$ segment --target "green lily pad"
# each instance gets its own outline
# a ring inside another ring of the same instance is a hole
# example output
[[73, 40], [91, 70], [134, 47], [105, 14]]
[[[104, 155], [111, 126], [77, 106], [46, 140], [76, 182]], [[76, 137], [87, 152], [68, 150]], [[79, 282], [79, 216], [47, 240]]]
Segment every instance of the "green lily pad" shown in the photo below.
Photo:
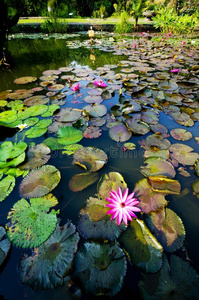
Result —
[[144, 300], [174, 299], [178, 300], [185, 299], [197, 299], [199, 292], [199, 284], [198, 275], [192, 267], [189, 262], [185, 261], [181, 258], [177, 256], [172, 254], [170, 257], [170, 266], [165, 254], [163, 257], [163, 264], [161, 269], [156, 275], [156, 279], [155, 277], [147, 273], [139, 284]]
[[57, 135], [58, 138], [57, 139], [58, 143], [66, 145], [73, 144], [74, 144], [80, 141], [83, 137], [82, 131], [77, 129], [73, 127], [67, 126], [63, 127], [62, 127], [58, 130]]
[[199, 198], [199, 179], [197, 179], [192, 185], [193, 190], [197, 197]]
[[20, 169], [25, 170], [29, 170], [37, 168], [47, 163], [50, 158], [50, 149], [45, 144], [41, 143], [42, 144], [32, 145], [34, 146], [29, 146], [28, 150], [26, 153], [26, 159], [24, 164], [20, 165]]
[[78, 278], [86, 292], [93, 296], [104, 295], [108, 295], [113, 296], [119, 292], [122, 286], [124, 275], [125, 277], [127, 266], [126, 259], [122, 250], [116, 245], [110, 246], [107, 244], [90, 243], [86, 242], [77, 254], [74, 261], [75, 267], [74, 276]]
[[126, 126], [122, 124], [123, 125], [117, 125], [109, 129], [109, 137], [113, 140], [119, 142], [124, 142], [130, 139], [132, 135], [132, 132], [128, 130]]
[[159, 242], [163, 247], [165, 251], [169, 252], [173, 252], [182, 247], [184, 242], [185, 236], [185, 231], [184, 226], [181, 219], [175, 212], [168, 208], [164, 208], [164, 209], [153, 212], [152, 211], [150, 215], [147, 215], [147, 217], [146, 221], [148, 226], [151, 231], [155, 236]]
[[63, 149], [62, 154], [72, 155], [73, 154], [80, 148], [84, 147], [83, 146], [79, 144], [71, 144], [73, 145], [68, 145], [64, 146], [64, 151]]
[[6, 178], [1, 179], [0, 184], [0, 202], [4, 200], [12, 191], [15, 185], [15, 178], [12, 176], [9, 175], [5, 177]]
[[42, 105], [42, 104], [40, 105], [35, 105], [27, 108], [26, 110], [30, 115], [32, 117], [38, 116], [43, 114], [44, 113], [48, 110], [48, 106], [46, 105]]
[[196, 173], [199, 177], [199, 159], [197, 162], [196, 160], [195, 169]]
[[40, 129], [47, 128], [52, 122], [52, 120], [50, 119], [43, 119], [41, 120], [36, 124], [34, 128], [42, 128]]
[[37, 117], [31, 117], [29, 118], [24, 120], [24, 123], [28, 125], [26, 126], [29, 127], [33, 126], [39, 122], [39, 118]]
[[9, 240], [6, 235], [6, 231], [5, 231], [4, 227], [0, 226], [0, 266], [1, 266], [7, 255], [9, 251], [11, 244]]
[[56, 167], [49, 165], [45, 165], [41, 167], [33, 170], [24, 178], [20, 185], [19, 190], [21, 195], [26, 198], [32, 198], [41, 197], [47, 194], [53, 190], [58, 184], [61, 178], [61, 175], [59, 171]]
[[161, 268], [162, 262], [162, 258], [163, 250], [162, 246], [158, 243], [157, 239], [153, 236], [143, 221], [136, 219], [131, 222], [126, 231], [125, 231], [120, 235], [119, 240], [120, 243], [124, 249], [128, 254], [132, 263], [140, 268], [146, 272], [152, 272], [152, 273], [156, 272]]
[[27, 147], [27, 144], [25, 142], [21, 142], [15, 143], [10, 141], [6, 141], [1, 144], [0, 153], [0, 162], [6, 162], [7, 160], [11, 161], [9, 160], [16, 158], [22, 154], [23, 154]]
[[126, 229], [125, 224], [121, 224], [119, 227], [115, 221], [110, 220], [110, 217], [105, 213], [109, 210], [106, 206], [107, 202], [104, 200], [95, 197], [90, 197], [87, 201], [85, 206], [81, 209], [80, 214], [80, 218], [78, 224], [78, 229], [80, 233], [84, 238], [98, 240], [102, 241], [107, 240], [112, 241], [116, 239], [120, 235], [122, 231]]
[[147, 214], [151, 212], [161, 208], [167, 205], [168, 202], [166, 201], [164, 193], [159, 193], [154, 191], [148, 181], [147, 178], [142, 178], [144, 179], [139, 180], [135, 185], [134, 191], [135, 195], [139, 200], [139, 206], [143, 212]]
[[30, 199], [30, 203], [26, 200], [22, 198], [22, 199], [15, 203], [12, 209], [8, 214], [7, 219], [11, 221], [6, 224], [8, 239], [15, 245], [19, 247], [26, 248], [31, 248], [39, 246], [41, 243], [45, 242], [55, 229], [57, 222], [57, 212], [53, 209], [49, 212], [51, 208], [58, 204], [57, 199], [51, 194], [44, 196], [46, 197]]
[[128, 150], [132, 150], [131, 151], [136, 149], [136, 145], [133, 143], [131, 143], [127, 142], [129, 143], [124, 143], [124, 147]]
[[144, 163], [148, 164], [145, 166], [141, 166], [141, 173], [145, 176], [164, 176], [172, 178], [174, 178], [176, 174], [175, 170], [171, 163], [159, 157], [149, 157], [144, 160]]
[[66, 276], [71, 267], [75, 252], [77, 251], [77, 245], [79, 240], [79, 236], [76, 231], [76, 227], [69, 221], [63, 226], [57, 225], [55, 230], [49, 238], [41, 245], [29, 256], [24, 255], [20, 261], [18, 266], [19, 276], [22, 283], [30, 285], [34, 290], [41, 289], [51, 289], [63, 284], [64, 277]]
[[171, 135], [174, 139], [184, 141], [190, 140], [192, 137], [192, 136], [191, 132], [188, 131], [184, 129], [180, 128], [175, 128], [176, 129], [172, 129], [170, 132]]
[[8, 124], [13, 122], [17, 120], [17, 114], [15, 110], [6, 110], [8, 111], [4, 111], [0, 113], [0, 125], [6, 126]]
[[82, 167], [88, 171], [91, 172], [95, 172], [101, 169], [106, 163], [108, 159], [108, 158], [105, 152], [98, 148], [92, 147], [84, 147], [79, 149], [74, 153], [73, 158], [72, 164], [76, 164]]
[[5, 107], [6, 106], [8, 102], [5, 100], [0, 100], [0, 107]]
[[74, 192], [82, 191], [84, 189], [96, 182], [98, 179], [99, 178], [97, 173], [84, 173], [80, 174], [76, 174], [69, 180], [69, 184], [68, 185], [69, 189], [73, 191]]
[[127, 188], [127, 185], [124, 179], [120, 173], [116, 172], [109, 172], [108, 174], [104, 174], [100, 179], [97, 186], [98, 193], [100, 198], [105, 199], [109, 196], [109, 192], [110, 192], [113, 190], [117, 191], [119, 187], [123, 190]]
[[65, 148], [65, 147], [67, 147], [62, 144], [58, 143], [58, 139], [56, 138], [51, 137], [46, 139], [42, 142], [49, 147], [52, 151], [57, 150], [61, 150]]
[[29, 129], [28, 129], [25, 134], [27, 134], [25, 135], [29, 138], [37, 138], [42, 136], [46, 133], [47, 129], [46, 127], [44, 128], [37, 127], [33, 127]]
[[60, 106], [56, 104], [53, 104], [48, 106], [48, 110], [40, 116], [44, 117], [48, 117], [53, 116], [54, 112], [60, 109]]
[[184, 144], [176, 143], [177, 144], [172, 144], [169, 149], [171, 153], [170, 152], [170, 157], [173, 159], [177, 160], [180, 163], [184, 165], [194, 165], [194, 164], [198, 158], [199, 160], [199, 154], [195, 152], [192, 152], [194, 149], [189, 146]]

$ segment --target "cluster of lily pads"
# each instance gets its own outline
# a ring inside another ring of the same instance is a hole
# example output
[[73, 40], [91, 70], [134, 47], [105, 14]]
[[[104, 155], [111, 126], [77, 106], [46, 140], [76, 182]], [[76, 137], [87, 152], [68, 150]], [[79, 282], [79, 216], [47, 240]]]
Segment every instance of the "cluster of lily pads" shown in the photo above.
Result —
[[[199, 177], [199, 153], [185, 143], [194, 137], [187, 127], [197, 126], [199, 120], [198, 81], [199, 77], [196, 62], [196, 52], [188, 45], [174, 53], [171, 45], [158, 44], [148, 39], [142, 38], [136, 41], [138, 47], [134, 47], [135, 40], [117, 40], [108, 38], [105, 46], [97, 40], [91, 44], [89, 40], [84, 43], [88, 47], [96, 47], [102, 51], [108, 51], [116, 55], [124, 55], [125, 59], [119, 61], [117, 65], [105, 65], [94, 70], [85, 66], [77, 67], [71, 66], [61, 67], [57, 70], [45, 70], [40, 78], [30, 76], [20, 77], [15, 80], [15, 86], [38, 83], [37, 87], [0, 92], [0, 126], [16, 129], [16, 141], [2, 141], [0, 148], [0, 201], [5, 201], [6, 197], [13, 192], [16, 177], [22, 177], [18, 192], [22, 198], [16, 202], [8, 214], [8, 223], [0, 228], [0, 264], [2, 264], [12, 244], [17, 247], [33, 249], [31, 255], [24, 254], [18, 265], [19, 276], [22, 283], [30, 285], [34, 290], [43, 289], [51, 289], [63, 284], [75, 284], [89, 294], [114, 296], [121, 290], [127, 270], [127, 261], [140, 270], [142, 277], [139, 287], [144, 299], [169, 299], [169, 295], [173, 294], [179, 299], [197, 298], [199, 288], [198, 276], [191, 265], [173, 252], [182, 249], [185, 239], [185, 229], [181, 218], [168, 207], [167, 195], [181, 195], [181, 185], [179, 180], [175, 179], [177, 172], [186, 177], [193, 173]], [[140, 136], [139, 144], [144, 151], [144, 161], [139, 170], [144, 177], [138, 181], [131, 187], [139, 201], [142, 213], [127, 226], [123, 223], [119, 225], [107, 215], [106, 198], [112, 190], [116, 191], [119, 187], [123, 190], [127, 188], [127, 183], [120, 172], [105, 173], [99, 178], [97, 171], [102, 169], [108, 162], [109, 158], [103, 148], [86, 147], [81, 144], [82, 139], [94, 139], [102, 136], [104, 131], [108, 131], [110, 139], [122, 146], [123, 151], [134, 151], [136, 146], [132, 138]], [[79, 214], [77, 227], [70, 221], [60, 226], [59, 211], [54, 209], [59, 200], [51, 193], [61, 181], [61, 172], [55, 166], [47, 164], [53, 151], [59, 151], [68, 156], [73, 155], [73, 163], [85, 171], [72, 176], [68, 183], [68, 188], [73, 192], [81, 191], [98, 181], [96, 193], [87, 199]], [[169, 115], [180, 127], [169, 131], [161, 122], [161, 113]], [[199, 199], [199, 178], [193, 184], [193, 192]], [[70, 48], [78, 48], [78, 41], [67, 43]], [[169, 71], [174, 68], [180, 69], [177, 75]], [[196, 146], [199, 141], [199, 136], [194, 136]], [[72, 88], [75, 83], [79, 84], [77, 89]], [[193, 167], [189, 172], [185, 166]], [[170, 136], [177, 142], [171, 143]], [[97, 85], [93, 82], [105, 82]], [[183, 274], [186, 270], [186, 282]], [[155, 277], [155, 283], [149, 284]]]

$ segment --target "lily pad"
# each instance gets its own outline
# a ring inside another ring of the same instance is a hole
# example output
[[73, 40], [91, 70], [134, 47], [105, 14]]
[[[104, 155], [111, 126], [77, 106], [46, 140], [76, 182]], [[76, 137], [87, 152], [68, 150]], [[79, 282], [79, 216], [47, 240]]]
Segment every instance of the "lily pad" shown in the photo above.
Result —
[[49, 117], [53, 115], [55, 111], [59, 110], [60, 108], [60, 106], [56, 104], [53, 104], [48, 106], [48, 110], [40, 116], [44, 117]]
[[25, 84], [33, 82], [37, 80], [37, 77], [30, 76], [26, 76], [24, 77], [20, 77], [14, 80], [14, 83], [19, 84]]
[[73, 162], [71, 163], [76, 164], [81, 166], [85, 169], [90, 172], [94, 172], [99, 170], [104, 166], [108, 159], [108, 158], [105, 152], [98, 148], [92, 147], [84, 147], [79, 149], [74, 153], [73, 158]]
[[11, 221], [6, 224], [8, 239], [14, 244], [19, 247], [26, 248], [31, 248], [36, 247], [48, 239], [48, 238], [56, 228], [57, 219], [56, 215], [58, 211], [57, 212], [53, 209], [49, 212], [51, 208], [58, 204], [57, 199], [51, 194], [44, 196], [46, 197], [30, 199], [30, 203], [23, 198], [15, 203], [12, 209], [8, 214], [7, 219]]
[[24, 102], [24, 104], [28, 106], [32, 106], [40, 104], [44, 104], [48, 103], [48, 102], [50, 99], [44, 95], [36, 95], [38, 96], [33, 96], [25, 99]]
[[174, 178], [176, 174], [175, 170], [171, 163], [159, 157], [149, 157], [144, 160], [145, 161], [143, 162], [147, 164], [147, 166], [141, 166], [141, 173], [145, 176], [165, 176], [170, 178]]
[[135, 186], [134, 191], [135, 195], [139, 200], [139, 206], [143, 212], [147, 214], [151, 212], [159, 209], [167, 205], [168, 202], [166, 201], [164, 193], [155, 192], [147, 179], [148, 178], [144, 178], [140, 180], [135, 184]]
[[12, 191], [15, 185], [15, 178], [12, 176], [9, 175], [5, 177], [6, 178], [1, 179], [0, 184], [0, 202], [4, 200]]
[[184, 242], [185, 236], [185, 231], [184, 226], [180, 217], [172, 210], [168, 208], [163, 209], [156, 212], [151, 212], [151, 214], [146, 216], [147, 217], [146, 221], [148, 226], [151, 231], [155, 236], [159, 242], [163, 247], [165, 251], [169, 252], [173, 252], [182, 247]]
[[191, 152], [194, 150], [193, 148], [189, 146], [184, 144], [176, 143], [177, 144], [172, 144], [169, 149], [171, 153], [170, 152], [170, 157], [173, 159], [177, 160], [180, 163], [184, 165], [194, 165], [194, 164], [198, 158], [199, 160], [199, 154], [195, 152]]
[[64, 151], [63, 149], [62, 154], [72, 155], [73, 154], [80, 148], [84, 147], [83, 146], [79, 144], [71, 144], [73, 145], [68, 145], [64, 146]]
[[164, 138], [163, 136], [156, 133], [156, 134], [151, 135], [147, 136], [146, 141], [147, 145], [150, 147], [157, 147], [161, 149], [161, 150], [165, 150], [168, 149], [171, 144], [168, 139]]
[[128, 254], [132, 263], [140, 268], [146, 272], [151, 272], [153, 273], [158, 271], [161, 267], [162, 263], [162, 259], [163, 249], [156, 239], [151, 233], [143, 221], [136, 219], [131, 222], [126, 231], [125, 231], [120, 235], [119, 240], [120, 243], [124, 249]]
[[122, 124], [123, 125], [117, 125], [109, 129], [109, 135], [112, 140], [119, 142], [124, 142], [130, 139], [132, 135], [131, 131], [128, 130], [126, 126]]
[[21, 142], [15, 143], [10, 141], [6, 141], [1, 144], [0, 153], [0, 162], [6, 162], [7, 160], [11, 161], [10, 160], [15, 158], [22, 154], [23, 154], [27, 147], [27, 144], [25, 142]]
[[105, 105], [98, 104], [94, 104], [93, 106], [88, 105], [83, 108], [83, 110], [85, 110], [90, 116], [95, 117], [102, 117], [107, 113], [107, 109]]
[[185, 261], [181, 258], [177, 256], [172, 254], [170, 257], [170, 266], [165, 254], [163, 257], [163, 264], [161, 270], [157, 273], [156, 278], [149, 274], [145, 275], [143, 280], [139, 283], [140, 287], [143, 297], [143, 299], [147, 300], [151, 300], [168, 299], [172, 298], [177, 300], [186, 299], [197, 299], [199, 291], [199, 284], [198, 275], [192, 267], [189, 262]]
[[175, 128], [176, 129], [172, 129], [170, 132], [171, 135], [174, 139], [184, 141], [190, 140], [192, 137], [192, 136], [191, 132], [188, 131], [184, 129], [180, 128]]
[[71, 267], [75, 252], [77, 251], [77, 245], [79, 240], [79, 236], [76, 231], [76, 227], [69, 221], [63, 226], [57, 225], [55, 230], [49, 238], [45, 242], [32, 252], [32, 255], [28, 256], [24, 255], [20, 261], [18, 267], [20, 279], [23, 284], [27, 284], [31, 286], [34, 290], [41, 289], [51, 289], [63, 284], [64, 277], [66, 276], [69, 271]]
[[29, 146], [28, 150], [26, 153], [26, 159], [24, 164], [20, 165], [20, 169], [25, 170], [29, 170], [37, 168], [47, 163], [50, 158], [50, 148], [48, 147], [43, 143], [35, 145], [32, 146]]
[[41, 197], [47, 194], [53, 190], [58, 184], [61, 178], [61, 175], [59, 171], [56, 167], [49, 165], [45, 165], [37, 169], [32, 170], [23, 180], [20, 185], [19, 191], [20, 190], [21, 195], [26, 198], [32, 198]]
[[97, 138], [102, 135], [101, 129], [98, 128], [100, 127], [94, 126], [91, 126], [87, 127], [87, 129], [83, 132], [83, 136], [86, 138], [91, 138], [89, 139], [96, 138]]
[[199, 179], [197, 179], [192, 185], [193, 190], [197, 197], [199, 198]]
[[28, 129], [25, 134], [27, 134], [25, 135], [29, 138], [37, 138], [44, 135], [47, 130], [47, 128], [33, 127], [29, 129]]
[[46, 139], [42, 142], [49, 147], [52, 151], [59, 150], [61, 150], [65, 148], [66, 147], [62, 144], [58, 143], [58, 142], [57, 138], [50, 137]]
[[58, 130], [57, 135], [58, 138], [57, 139], [58, 143], [66, 145], [73, 144], [79, 142], [83, 137], [82, 131], [77, 129], [73, 127], [67, 126], [63, 127], [62, 127]]
[[113, 190], [117, 191], [119, 187], [123, 190], [127, 188], [127, 185], [124, 179], [120, 173], [116, 172], [109, 172], [108, 174], [104, 174], [100, 179], [97, 186], [98, 193], [100, 198], [105, 199], [109, 196], [109, 192], [110, 192]]
[[122, 286], [123, 280], [126, 273], [127, 265], [126, 259], [122, 250], [117, 245], [109, 246], [109, 244], [98, 244], [94, 242], [90, 243], [86, 242], [77, 254], [74, 261], [75, 267], [74, 276], [79, 279], [83, 287], [87, 292], [93, 296], [104, 295], [108, 295], [113, 296], [119, 292]]
[[80, 110], [76, 110], [71, 108], [63, 108], [60, 112], [55, 115], [57, 121], [58, 120], [60, 122], [73, 122], [77, 120], [81, 117], [81, 112]]
[[6, 110], [8, 111], [4, 111], [0, 113], [0, 125], [7, 126], [7, 124], [11, 123], [17, 120], [17, 115], [16, 111], [12, 110]]
[[195, 169], [196, 173], [199, 177], [199, 159], [197, 162], [196, 160]]
[[164, 177], [158, 176], [153, 176], [148, 178], [150, 184], [152, 188], [155, 192], [159, 192], [167, 194], [175, 194], [180, 195], [181, 186], [178, 180], [176, 180]]
[[143, 135], [147, 134], [150, 130], [149, 126], [144, 122], [142, 122], [138, 121], [133, 118], [129, 119], [125, 122], [125, 123], [128, 129], [130, 130], [135, 134]]
[[83, 173], [81, 174], [75, 174], [69, 181], [69, 189], [75, 192], [81, 191], [91, 185], [99, 179], [97, 178], [99, 178], [97, 173]]
[[0, 266], [1, 266], [7, 255], [9, 251], [11, 244], [9, 240], [6, 235], [6, 231], [5, 231], [4, 227], [0, 226]]

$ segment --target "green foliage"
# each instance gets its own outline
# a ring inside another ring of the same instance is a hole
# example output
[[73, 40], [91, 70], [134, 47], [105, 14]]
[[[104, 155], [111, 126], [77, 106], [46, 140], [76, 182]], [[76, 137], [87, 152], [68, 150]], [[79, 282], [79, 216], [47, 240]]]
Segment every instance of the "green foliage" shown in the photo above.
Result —
[[137, 26], [138, 22], [138, 18], [142, 17], [142, 14], [144, 10], [146, 7], [146, 0], [140, 0], [138, 1], [134, 0], [132, 3], [132, 8], [131, 15], [134, 17], [135, 21], [135, 22], [134, 26]]
[[58, 20], [58, 18], [54, 16], [55, 17], [52, 17], [44, 22], [41, 26], [42, 32], [47, 33], [63, 33], [67, 32], [67, 24], [65, 21], [64, 23]]
[[119, 22], [116, 24], [115, 28], [115, 32], [118, 33], [127, 33], [132, 32], [132, 26], [129, 20], [130, 18], [130, 17], [126, 11], [123, 11], [121, 14]]
[[165, 8], [160, 10], [159, 10], [157, 15], [153, 18], [154, 26], [155, 28], [159, 28], [163, 33], [167, 33], [170, 29], [172, 33], [179, 34], [188, 33], [186, 34], [193, 33], [197, 23], [197, 18], [194, 16], [185, 15], [181, 16], [178, 16], [176, 12], [172, 9]]

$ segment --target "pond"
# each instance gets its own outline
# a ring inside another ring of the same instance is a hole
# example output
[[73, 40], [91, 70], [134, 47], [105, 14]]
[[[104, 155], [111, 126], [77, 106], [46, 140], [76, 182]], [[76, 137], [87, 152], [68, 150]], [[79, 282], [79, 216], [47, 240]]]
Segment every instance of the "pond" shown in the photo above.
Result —
[[[164, 42], [161, 37], [154, 39], [150, 32], [138, 36], [118, 36], [98, 31], [92, 41], [84, 34], [58, 35], [11, 35], [8, 46], [13, 58], [13, 67], [0, 71], [0, 219], [0, 299], [92, 299], [96, 297], [106, 299], [129, 299], [129, 295], [136, 299], [198, 299], [199, 285], [197, 274], [199, 270], [198, 240], [199, 224], [199, 102], [198, 47], [190, 42], [183, 43], [180, 38], [172, 37]], [[115, 191], [121, 197], [118, 187], [127, 192], [127, 186], [131, 195], [125, 207], [115, 206], [119, 196], [114, 196]], [[122, 220], [116, 217], [116, 213], [107, 214], [111, 200], [115, 211], [123, 211]], [[129, 201], [134, 197], [139, 201]]]

